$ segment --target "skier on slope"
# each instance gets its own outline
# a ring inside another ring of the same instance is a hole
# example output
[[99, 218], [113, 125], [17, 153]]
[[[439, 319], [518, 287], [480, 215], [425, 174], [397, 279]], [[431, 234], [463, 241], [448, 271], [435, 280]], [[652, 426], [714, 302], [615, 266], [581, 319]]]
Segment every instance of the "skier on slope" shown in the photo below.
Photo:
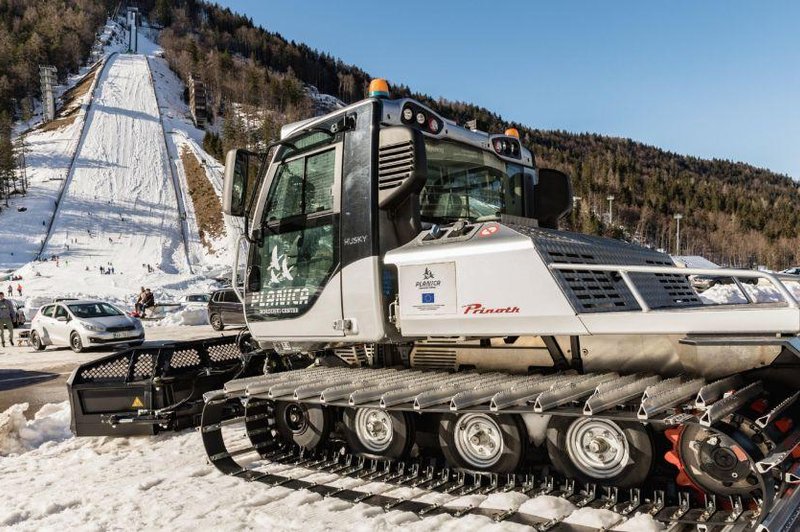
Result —
[[22, 288], [21, 284], [18, 284], [17, 287], [18, 296], [21, 297], [22, 295]]

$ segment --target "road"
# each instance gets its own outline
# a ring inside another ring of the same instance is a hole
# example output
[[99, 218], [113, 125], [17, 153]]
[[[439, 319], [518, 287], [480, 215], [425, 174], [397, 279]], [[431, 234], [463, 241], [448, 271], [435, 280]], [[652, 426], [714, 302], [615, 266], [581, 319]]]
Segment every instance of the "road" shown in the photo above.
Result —
[[[66, 382], [70, 374], [78, 365], [107, 355], [115, 351], [110, 348], [97, 348], [80, 354], [72, 352], [69, 348], [56, 348], [50, 347], [41, 352], [34, 351], [30, 346], [15, 347], [0, 347], [0, 413], [15, 403], [26, 402], [30, 404], [27, 414], [31, 416], [44, 404], [61, 402], [67, 400]], [[213, 337], [223, 334], [235, 334], [236, 331], [215, 332], [210, 326], [175, 326], [171, 327], [146, 327], [146, 343], [152, 343]]]

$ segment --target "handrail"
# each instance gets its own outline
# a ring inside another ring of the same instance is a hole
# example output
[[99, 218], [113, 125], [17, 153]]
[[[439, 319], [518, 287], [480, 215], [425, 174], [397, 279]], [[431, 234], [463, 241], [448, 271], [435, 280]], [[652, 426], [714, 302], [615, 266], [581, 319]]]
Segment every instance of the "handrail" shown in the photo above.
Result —
[[789, 308], [796, 309], [800, 308], [797, 300], [781, 281], [779, 277], [785, 280], [800, 282], [800, 277], [783, 275], [760, 271], [719, 268], [684, 268], [673, 266], [618, 265], [598, 264], [584, 264], [555, 263], [548, 265], [551, 270], [591, 271], [618, 272], [644, 313], [651, 310], [636, 286], [629, 274], [634, 273], [666, 274], [683, 276], [696, 275], [702, 275], [719, 277], [744, 278], [763, 278], [768, 280], [778, 291]]

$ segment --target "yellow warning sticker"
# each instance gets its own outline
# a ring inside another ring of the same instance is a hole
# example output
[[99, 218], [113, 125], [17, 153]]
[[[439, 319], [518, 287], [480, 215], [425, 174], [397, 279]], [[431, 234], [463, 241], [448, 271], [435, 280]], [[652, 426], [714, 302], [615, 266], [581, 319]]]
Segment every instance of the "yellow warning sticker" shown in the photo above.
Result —
[[145, 406], [144, 405], [141, 399], [137, 396], [136, 396], [133, 401], [131, 407], [136, 408], [142, 408]]

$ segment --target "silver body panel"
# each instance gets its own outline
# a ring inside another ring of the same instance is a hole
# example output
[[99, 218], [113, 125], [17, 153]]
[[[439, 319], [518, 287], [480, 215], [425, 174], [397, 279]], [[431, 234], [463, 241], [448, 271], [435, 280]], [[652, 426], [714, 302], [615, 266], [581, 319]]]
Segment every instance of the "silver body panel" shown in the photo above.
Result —
[[[584, 335], [589, 333], [574, 311], [546, 266], [538, 257], [530, 239], [496, 223], [498, 230], [486, 239], [476, 236], [465, 241], [426, 246], [406, 246], [386, 253], [385, 262], [398, 267], [400, 307], [399, 312], [399, 327], [404, 337], [450, 336], [457, 335], [477, 337], [519, 335]], [[420, 284], [420, 268], [428, 268], [434, 275], [441, 274], [441, 282], [433, 293]], [[423, 294], [434, 293], [434, 306], [439, 297], [447, 303], [438, 309], [422, 302]], [[511, 309], [507, 312], [486, 312], [487, 310]], [[449, 275], [449, 265], [453, 265], [454, 273]]]
[[[422, 246], [419, 239], [387, 253], [385, 262], [398, 267], [400, 303], [399, 325], [404, 336], [462, 335], [467, 336], [538, 335], [599, 335], [636, 333], [661, 335], [680, 334], [797, 334], [800, 330], [800, 311], [792, 298], [782, 303], [706, 306], [707, 305], [652, 309], [643, 304], [640, 311], [576, 312], [552, 270], [585, 266], [569, 264], [546, 265], [530, 239], [501, 224], [494, 224], [499, 228], [486, 238], [479, 237], [481, 225], [468, 240], [449, 242], [444, 237]], [[420, 269], [442, 270], [440, 264], [451, 264], [454, 271], [441, 285], [441, 292], [455, 303], [430, 310], [416, 300], [416, 294], [421, 291], [418, 277]], [[588, 264], [584, 268], [592, 270], [624, 271], [630, 267]], [[652, 267], [653, 271], [691, 274], [693, 270]], [[483, 305], [477, 312], [470, 306], [476, 303]], [[744, 275], [759, 274], [744, 271]]]

